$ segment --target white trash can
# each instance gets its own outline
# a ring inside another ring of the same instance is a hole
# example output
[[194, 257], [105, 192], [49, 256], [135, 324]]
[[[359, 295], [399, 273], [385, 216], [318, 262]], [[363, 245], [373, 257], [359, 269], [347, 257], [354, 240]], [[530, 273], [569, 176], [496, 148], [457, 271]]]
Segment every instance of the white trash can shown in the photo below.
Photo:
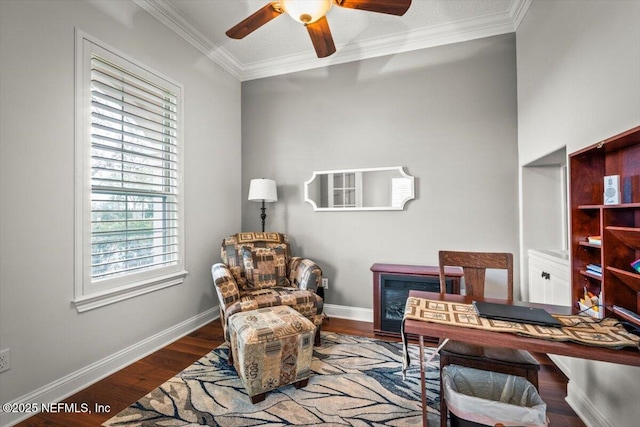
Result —
[[547, 426], [546, 405], [539, 395], [535, 387], [528, 381], [522, 377], [452, 365], [448, 365], [443, 368], [442, 376], [444, 395], [449, 410], [451, 414], [451, 427], [462, 427], [493, 426], [497, 423], [501, 423], [505, 426], [517, 426], [530, 427]]

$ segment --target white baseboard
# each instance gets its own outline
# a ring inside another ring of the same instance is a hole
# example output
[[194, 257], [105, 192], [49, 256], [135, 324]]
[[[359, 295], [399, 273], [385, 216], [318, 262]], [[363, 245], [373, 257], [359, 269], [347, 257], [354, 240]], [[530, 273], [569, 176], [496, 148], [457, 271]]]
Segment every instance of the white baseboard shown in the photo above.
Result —
[[611, 424], [610, 417], [605, 416], [597, 407], [580, 388], [573, 386], [570, 380], [567, 386], [567, 402], [580, 418], [588, 427], [614, 427], [614, 424]]
[[324, 304], [324, 312], [329, 318], [333, 317], [337, 318], [341, 318], [359, 321], [369, 322], [373, 322], [373, 309], [369, 309], [357, 307], [346, 306], [330, 304]]
[[[134, 345], [124, 349], [40, 388], [8, 403], [12, 404], [41, 403], [53, 403], [61, 401], [70, 396], [154, 352], [212, 321], [219, 317], [219, 307], [216, 306], [204, 312], [156, 334]], [[342, 318], [373, 323], [373, 310], [364, 308], [329, 304], [324, 304], [324, 311], [328, 317]], [[9, 427], [35, 414], [11, 413], [0, 412], [0, 426]]]
[[[11, 402], [6, 402], [11, 404], [54, 403], [58, 402], [137, 361], [199, 328], [219, 317], [219, 307], [216, 306], [208, 310], [169, 328], [133, 345], [42, 387]], [[12, 413], [0, 412], [0, 426], [11, 426], [35, 414], [33, 413]]]

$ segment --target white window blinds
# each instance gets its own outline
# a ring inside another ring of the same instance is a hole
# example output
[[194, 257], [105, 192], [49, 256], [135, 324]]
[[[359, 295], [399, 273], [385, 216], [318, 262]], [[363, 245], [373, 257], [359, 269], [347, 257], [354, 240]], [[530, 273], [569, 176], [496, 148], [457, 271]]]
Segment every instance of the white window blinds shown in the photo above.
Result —
[[177, 160], [177, 136], [178, 126], [177, 95], [169, 90], [147, 81], [93, 54], [91, 61], [91, 278], [98, 280], [174, 264], [178, 259]]
[[179, 84], [81, 31], [76, 28], [76, 220], [74, 305], [81, 312], [184, 282], [187, 273], [184, 269], [184, 212], [182, 173], [184, 146], [182, 123], [183, 87]]

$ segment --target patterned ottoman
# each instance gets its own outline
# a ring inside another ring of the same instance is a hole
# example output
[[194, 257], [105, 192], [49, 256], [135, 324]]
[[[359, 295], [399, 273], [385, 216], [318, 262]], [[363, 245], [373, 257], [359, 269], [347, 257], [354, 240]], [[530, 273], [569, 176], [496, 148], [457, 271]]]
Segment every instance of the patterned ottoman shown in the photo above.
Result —
[[312, 322], [289, 306], [277, 306], [238, 313], [229, 318], [230, 341], [235, 360], [235, 367], [253, 404], [264, 400], [267, 392], [281, 386], [293, 383], [297, 389], [307, 385], [310, 373], [314, 336], [316, 328]]

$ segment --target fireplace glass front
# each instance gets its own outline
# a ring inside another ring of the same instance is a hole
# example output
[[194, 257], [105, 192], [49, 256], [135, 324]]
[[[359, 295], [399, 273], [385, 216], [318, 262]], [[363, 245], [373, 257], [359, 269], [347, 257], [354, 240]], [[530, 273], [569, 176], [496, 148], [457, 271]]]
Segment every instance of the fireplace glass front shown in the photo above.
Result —
[[[381, 314], [381, 328], [383, 331], [400, 333], [401, 325], [407, 298], [410, 290], [416, 290], [432, 292], [440, 292], [439, 277], [411, 276], [409, 275], [403, 276], [395, 274], [381, 274], [380, 278], [381, 296], [380, 306]], [[447, 293], [451, 293], [453, 285], [452, 279], [448, 278], [445, 281]]]

